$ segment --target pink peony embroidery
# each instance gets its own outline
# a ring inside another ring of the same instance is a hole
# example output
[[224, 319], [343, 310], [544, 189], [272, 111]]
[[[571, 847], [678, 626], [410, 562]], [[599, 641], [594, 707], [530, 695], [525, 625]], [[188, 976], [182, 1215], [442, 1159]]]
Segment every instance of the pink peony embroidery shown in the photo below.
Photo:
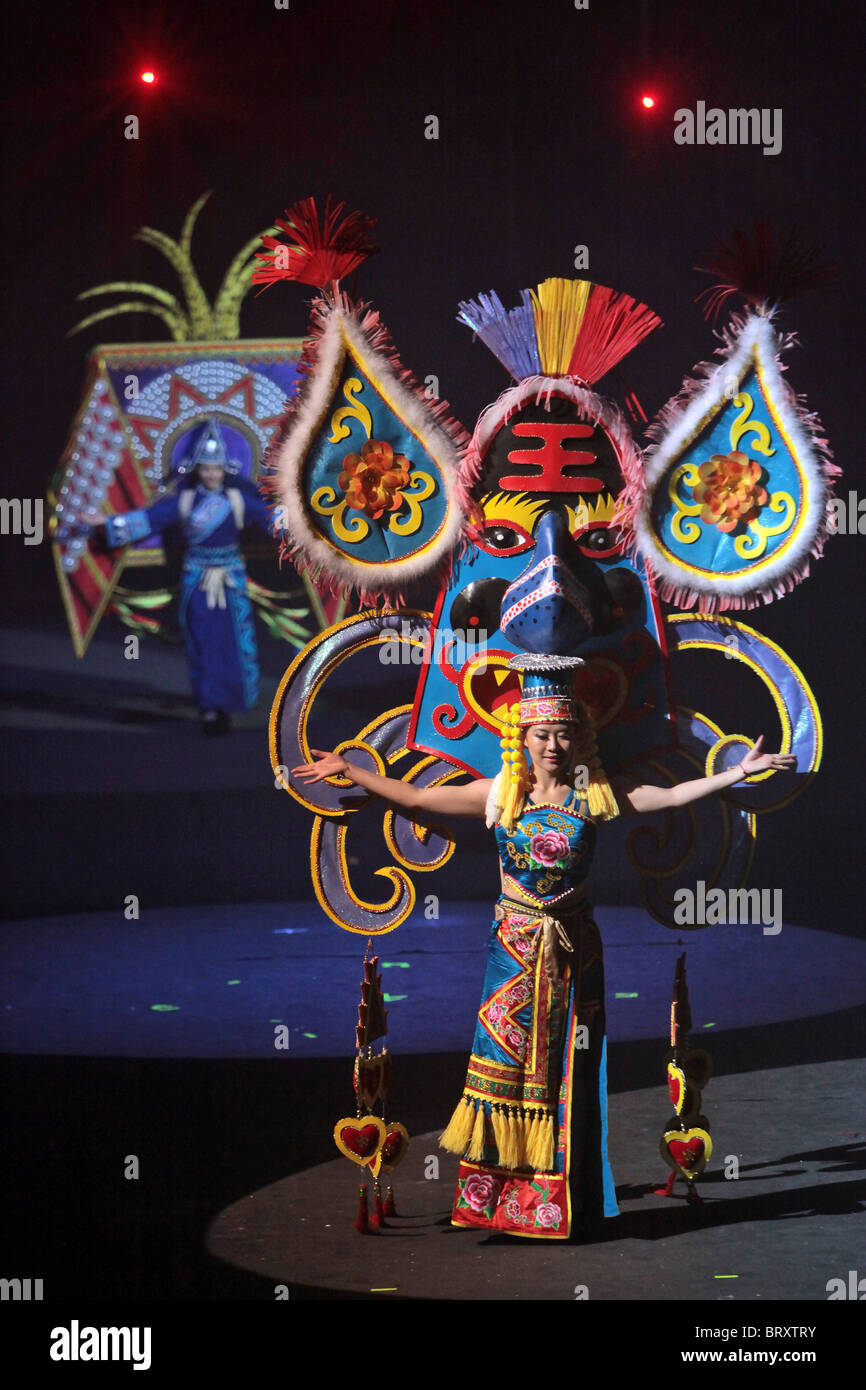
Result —
[[569, 839], [562, 831], [548, 831], [542, 834], [533, 836], [530, 845], [530, 853], [533, 859], [545, 866], [552, 866], [558, 861], [567, 859], [570, 852]]
[[536, 1225], [548, 1229], [558, 1229], [562, 1219], [562, 1212], [560, 1206], [554, 1203], [546, 1202], [538, 1206], [535, 1210], [535, 1219]]
[[522, 1217], [522, 1212], [520, 1203], [516, 1198], [512, 1198], [504, 1203], [504, 1211], [507, 1218], [512, 1221], [519, 1221]]
[[501, 1182], [488, 1174], [473, 1173], [469, 1175], [465, 1180], [463, 1187], [463, 1196], [467, 1204], [473, 1211], [481, 1213], [488, 1207], [494, 1204], [501, 1188]]

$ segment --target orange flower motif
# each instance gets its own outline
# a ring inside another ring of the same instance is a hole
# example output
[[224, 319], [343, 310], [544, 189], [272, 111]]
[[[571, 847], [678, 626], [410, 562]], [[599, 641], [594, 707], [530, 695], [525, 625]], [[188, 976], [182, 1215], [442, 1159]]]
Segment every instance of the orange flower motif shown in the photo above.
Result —
[[338, 483], [344, 490], [348, 506], [363, 511], [375, 520], [381, 517], [385, 511], [395, 511], [403, 504], [402, 488], [408, 486], [411, 464], [403, 454], [394, 454], [390, 443], [370, 439], [362, 447], [361, 454], [349, 453], [344, 460], [344, 467], [338, 478]]
[[717, 454], [699, 466], [699, 481], [693, 488], [693, 498], [701, 504], [700, 519], [715, 526], [724, 533], [734, 531], [738, 525], [747, 523], [757, 517], [761, 508], [768, 500], [766, 490], [760, 485], [761, 465], [740, 451], [735, 451], [727, 455]]

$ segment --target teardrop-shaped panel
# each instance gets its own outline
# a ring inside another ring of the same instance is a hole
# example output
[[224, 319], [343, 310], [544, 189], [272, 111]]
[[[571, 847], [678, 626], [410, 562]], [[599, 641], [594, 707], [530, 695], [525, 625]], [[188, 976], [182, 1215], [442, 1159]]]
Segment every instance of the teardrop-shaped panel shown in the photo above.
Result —
[[365, 596], [394, 592], [436, 569], [452, 553], [465, 519], [458, 497], [459, 448], [464, 432], [445, 416], [446, 406], [421, 392], [398, 362], [376, 314], [351, 313], [339, 306], [326, 306], [315, 315], [301, 394], [291, 405], [270, 463], [276, 528], [283, 533], [286, 552], [302, 556], [312, 571], [345, 589], [356, 588]]
[[820, 554], [827, 531], [827, 506], [834, 469], [815, 417], [808, 418], [781, 374], [777, 354], [780, 342], [768, 318], [754, 313], [729, 336], [727, 357], [716, 367], [700, 369], [675, 400], [663, 410], [653, 432], [658, 443], [648, 452], [646, 493], [634, 524], [639, 546], [659, 579], [662, 596], [684, 608], [697, 602], [703, 610], [747, 608], [788, 591], [808, 573], [809, 556]]

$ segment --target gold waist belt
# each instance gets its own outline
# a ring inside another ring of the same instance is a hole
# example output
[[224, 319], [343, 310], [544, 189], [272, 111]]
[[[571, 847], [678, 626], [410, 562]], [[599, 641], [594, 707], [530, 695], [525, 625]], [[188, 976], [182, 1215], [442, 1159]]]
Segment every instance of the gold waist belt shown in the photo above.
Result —
[[539, 921], [534, 937], [536, 949], [542, 944], [545, 973], [552, 986], [561, 983], [561, 966], [563, 957], [574, 955], [574, 944], [563, 919], [574, 921], [588, 912], [588, 905], [581, 891], [576, 891], [573, 895], [556, 903], [557, 915], [543, 911], [531, 905], [502, 895], [496, 905], [494, 912], [494, 920], [501, 921], [512, 914]]

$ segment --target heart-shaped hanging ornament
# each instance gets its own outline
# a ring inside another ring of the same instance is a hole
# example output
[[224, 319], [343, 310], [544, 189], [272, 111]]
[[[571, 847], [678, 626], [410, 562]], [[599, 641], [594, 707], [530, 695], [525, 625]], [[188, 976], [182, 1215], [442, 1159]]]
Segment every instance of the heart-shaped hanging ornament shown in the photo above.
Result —
[[354, 1082], [356, 1094], [364, 1106], [370, 1111], [378, 1099], [385, 1094], [385, 1052], [375, 1057], [357, 1056], [355, 1061]]
[[402, 1124], [391, 1122], [387, 1124], [387, 1133], [381, 1148], [374, 1161], [369, 1165], [375, 1177], [379, 1176], [380, 1171], [387, 1173], [393, 1172], [405, 1156], [409, 1145], [409, 1135], [407, 1130]]
[[696, 1127], [685, 1130], [672, 1130], [665, 1132], [660, 1142], [660, 1151], [667, 1165], [689, 1180], [693, 1180], [703, 1171], [712, 1152], [712, 1140], [707, 1130]]
[[339, 1150], [353, 1162], [363, 1166], [370, 1166], [377, 1157], [386, 1137], [386, 1125], [380, 1118], [369, 1115], [361, 1118], [346, 1117], [338, 1121], [333, 1132], [334, 1140]]

